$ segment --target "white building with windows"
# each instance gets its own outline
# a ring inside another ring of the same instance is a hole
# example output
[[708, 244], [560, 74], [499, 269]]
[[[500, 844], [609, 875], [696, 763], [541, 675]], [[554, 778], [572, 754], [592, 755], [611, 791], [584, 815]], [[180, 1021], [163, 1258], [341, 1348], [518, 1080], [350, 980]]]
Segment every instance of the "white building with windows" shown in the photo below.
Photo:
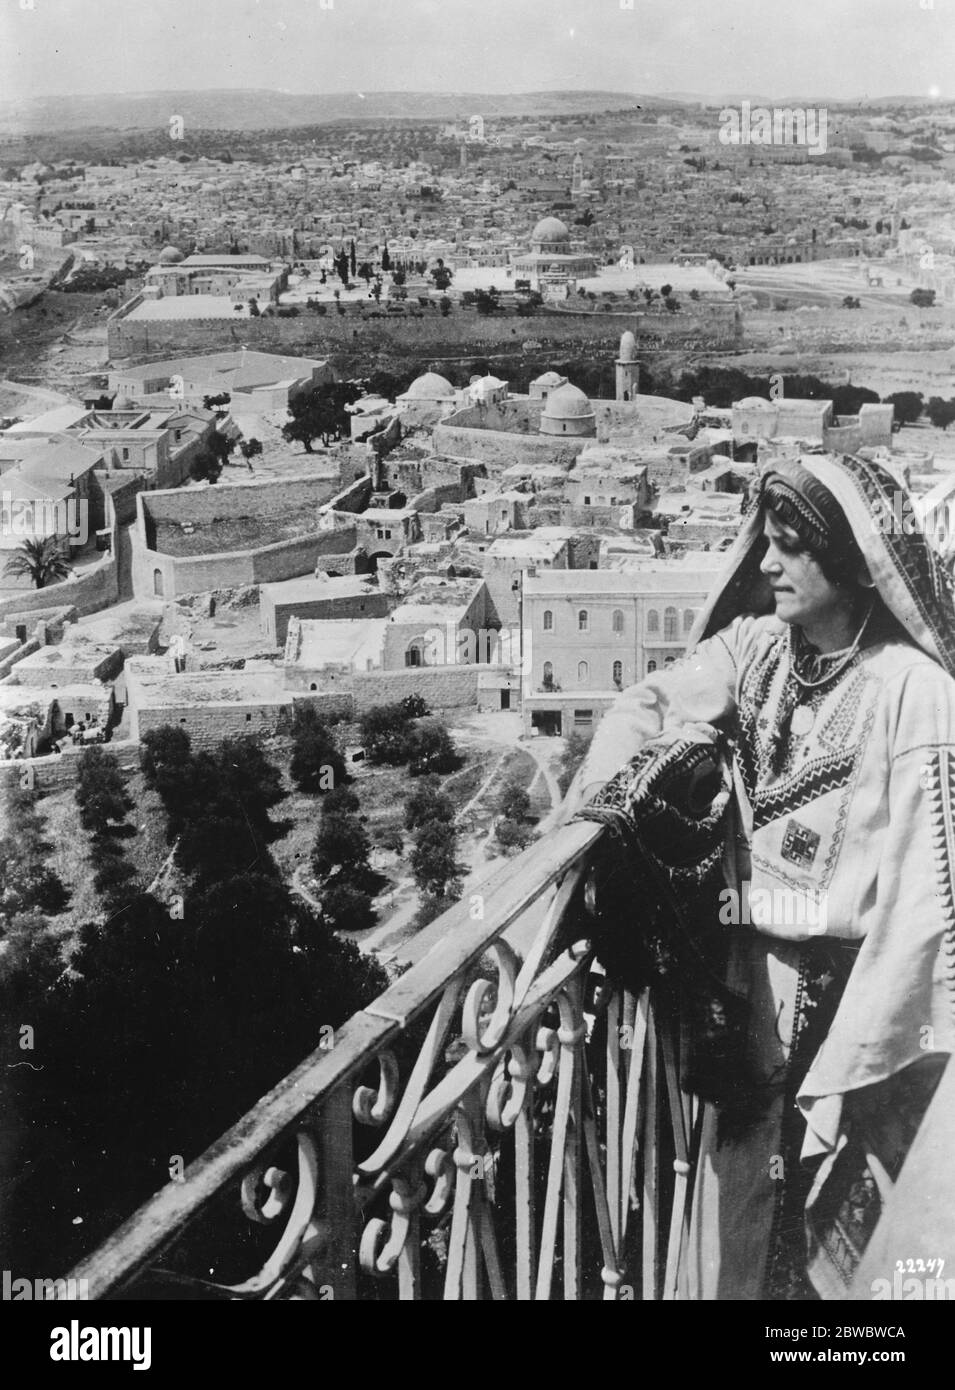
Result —
[[522, 698], [525, 734], [567, 735], [573, 731], [589, 733], [622, 690], [685, 655], [687, 639], [712, 582], [712, 570], [686, 569], [678, 563], [665, 562], [631, 571], [552, 570], [524, 576], [523, 617], [526, 654]]

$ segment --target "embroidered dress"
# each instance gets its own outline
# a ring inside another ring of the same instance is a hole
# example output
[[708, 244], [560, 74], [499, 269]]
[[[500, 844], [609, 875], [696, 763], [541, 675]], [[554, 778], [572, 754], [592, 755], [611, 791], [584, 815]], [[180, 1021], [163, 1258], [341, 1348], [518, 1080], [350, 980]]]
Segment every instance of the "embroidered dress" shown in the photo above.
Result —
[[774, 617], [745, 613], [760, 555], [760, 517], [749, 518], [693, 637], [699, 642], [682, 663], [627, 690], [601, 722], [575, 791], [585, 799], [647, 740], [672, 737], [676, 730], [718, 728], [735, 740], [732, 824], [722, 863], [727, 885], [745, 906], [733, 931], [727, 983], [748, 999], [748, 1060], [764, 1091], [763, 1114], [743, 1137], [719, 1135], [716, 1109], [706, 1104], [679, 1296], [690, 1299], [812, 1298], [842, 1296], [955, 1038], [952, 986], [955, 974], [955, 618], [950, 592], [923, 537], [885, 535], [872, 523], [881, 505], [890, 508], [896, 482], [875, 464], [813, 455], [802, 461], [838, 499], [876, 585], [876, 612], [856, 650], [813, 661], [796, 632]]

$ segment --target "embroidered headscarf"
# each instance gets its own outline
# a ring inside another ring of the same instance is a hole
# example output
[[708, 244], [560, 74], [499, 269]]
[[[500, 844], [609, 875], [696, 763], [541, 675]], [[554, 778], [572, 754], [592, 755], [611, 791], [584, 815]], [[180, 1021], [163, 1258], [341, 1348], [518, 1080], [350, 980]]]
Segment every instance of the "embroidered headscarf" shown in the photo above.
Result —
[[797, 463], [774, 463], [763, 479], [724, 567], [689, 637], [689, 649], [726, 626], [741, 613], [773, 611], [759, 567], [764, 551], [761, 529], [767, 505], [803, 537], [804, 542], [816, 555], [836, 554], [850, 542], [861, 554], [881, 601], [911, 641], [955, 678], [955, 607], [951, 577], [919, 525], [908, 494], [891, 472], [879, 463], [846, 455], [803, 455]]

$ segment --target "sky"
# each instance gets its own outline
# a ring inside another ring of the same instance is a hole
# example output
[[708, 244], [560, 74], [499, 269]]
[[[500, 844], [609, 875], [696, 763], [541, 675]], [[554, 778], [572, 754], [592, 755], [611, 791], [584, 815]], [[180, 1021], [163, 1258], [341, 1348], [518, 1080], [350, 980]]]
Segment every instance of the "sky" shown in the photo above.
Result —
[[640, 0], [3, 0], [0, 9], [0, 99], [20, 100], [33, 95], [267, 87], [294, 92], [390, 91], [521, 92], [552, 89], [597, 89], [641, 94], [682, 93], [849, 98], [897, 95], [955, 97], [955, 0]]

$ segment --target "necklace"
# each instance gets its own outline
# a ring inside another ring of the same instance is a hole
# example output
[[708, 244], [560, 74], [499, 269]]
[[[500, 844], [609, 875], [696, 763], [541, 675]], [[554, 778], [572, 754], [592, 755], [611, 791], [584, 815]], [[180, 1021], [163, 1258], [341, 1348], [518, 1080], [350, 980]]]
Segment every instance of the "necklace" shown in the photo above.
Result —
[[815, 722], [816, 712], [810, 703], [802, 703], [804, 692], [817, 690], [833, 682], [846, 670], [857, 654], [875, 607], [874, 597], [870, 602], [856, 637], [851, 646], [840, 652], [816, 655], [813, 659], [815, 667], [832, 662], [831, 668], [813, 678], [802, 675], [797, 669], [797, 662], [803, 654], [794, 650], [793, 627], [788, 627], [787, 638], [789, 674], [786, 683], [786, 691], [776, 730], [771, 741], [771, 765], [776, 769], [782, 759], [787, 733], [803, 738], [811, 732]]
[[792, 627], [788, 629], [789, 649], [789, 665], [792, 676], [803, 689], [815, 689], [827, 684], [843, 672], [857, 653], [874, 610], [874, 600], [870, 600], [866, 613], [858, 632], [851, 646], [841, 652], [821, 654], [815, 658], [816, 664], [839, 658], [835, 665], [816, 679], [806, 679], [797, 669], [797, 655], [793, 648]]

